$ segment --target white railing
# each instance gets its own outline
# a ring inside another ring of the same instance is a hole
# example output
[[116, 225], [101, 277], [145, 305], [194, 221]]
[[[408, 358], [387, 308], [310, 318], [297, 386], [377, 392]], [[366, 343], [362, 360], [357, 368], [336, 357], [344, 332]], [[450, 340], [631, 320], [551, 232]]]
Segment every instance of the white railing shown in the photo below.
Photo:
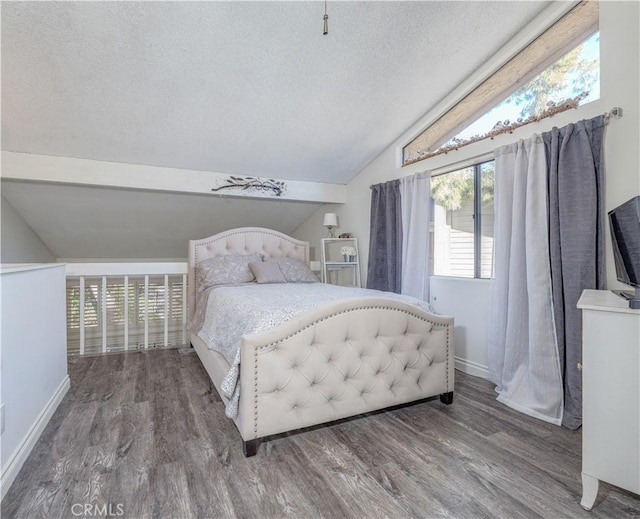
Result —
[[67, 342], [69, 355], [80, 355], [186, 345], [188, 341], [186, 332], [187, 316], [187, 262], [181, 263], [70, 263], [66, 265], [67, 287]]

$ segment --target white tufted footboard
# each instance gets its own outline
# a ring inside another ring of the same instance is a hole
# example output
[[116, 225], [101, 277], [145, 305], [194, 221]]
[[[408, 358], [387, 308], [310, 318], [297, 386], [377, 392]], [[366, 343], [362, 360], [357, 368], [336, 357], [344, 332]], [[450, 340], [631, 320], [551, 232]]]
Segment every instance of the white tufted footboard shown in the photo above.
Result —
[[327, 422], [429, 397], [454, 392], [454, 370], [453, 318], [431, 314], [401, 302], [380, 298], [365, 298], [339, 301], [307, 313], [267, 333], [243, 337], [241, 356], [241, 399], [236, 423], [245, 442], [271, 435]]

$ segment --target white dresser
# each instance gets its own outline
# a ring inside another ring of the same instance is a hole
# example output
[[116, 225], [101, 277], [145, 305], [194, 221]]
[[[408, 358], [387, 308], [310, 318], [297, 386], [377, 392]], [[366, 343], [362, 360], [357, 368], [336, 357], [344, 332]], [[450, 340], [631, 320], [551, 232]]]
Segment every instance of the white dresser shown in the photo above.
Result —
[[640, 310], [633, 310], [628, 307], [628, 302], [610, 291], [585, 290], [577, 304], [583, 314], [583, 425], [582, 474], [583, 494], [581, 504], [585, 509], [591, 509], [597, 497], [599, 481], [604, 481], [635, 493], [640, 493]]

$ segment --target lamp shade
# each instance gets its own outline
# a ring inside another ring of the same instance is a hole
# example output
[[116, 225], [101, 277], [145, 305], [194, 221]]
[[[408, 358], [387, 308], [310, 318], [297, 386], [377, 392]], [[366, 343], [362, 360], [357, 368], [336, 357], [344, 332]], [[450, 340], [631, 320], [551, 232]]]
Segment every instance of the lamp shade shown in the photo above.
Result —
[[337, 217], [336, 213], [325, 213], [324, 216], [324, 220], [323, 225], [328, 227], [329, 226], [336, 227], [337, 225]]

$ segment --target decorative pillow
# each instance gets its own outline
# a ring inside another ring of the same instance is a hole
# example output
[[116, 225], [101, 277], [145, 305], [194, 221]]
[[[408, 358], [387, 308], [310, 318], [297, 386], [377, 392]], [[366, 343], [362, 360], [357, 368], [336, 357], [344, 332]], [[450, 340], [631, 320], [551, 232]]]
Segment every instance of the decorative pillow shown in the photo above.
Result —
[[250, 263], [249, 266], [256, 279], [257, 283], [261, 284], [266, 283], [286, 283], [287, 281], [284, 276], [277, 261], [273, 260], [269, 260], [264, 262], [260, 262]]
[[249, 267], [249, 263], [260, 262], [262, 258], [257, 254], [251, 254], [249, 255], [228, 255], [211, 258], [198, 263], [195, 268], [196, 280], [198, 290], [203, 290], [214, 285], [227, 284], [235, 284], [255, 281], [254, 275]]
[[319, 280], [306, 264], [298, 259], [290, 258], [277, 258], [276, 260], [287, 282], [292, 283], [314, 283], [319, 282]]

